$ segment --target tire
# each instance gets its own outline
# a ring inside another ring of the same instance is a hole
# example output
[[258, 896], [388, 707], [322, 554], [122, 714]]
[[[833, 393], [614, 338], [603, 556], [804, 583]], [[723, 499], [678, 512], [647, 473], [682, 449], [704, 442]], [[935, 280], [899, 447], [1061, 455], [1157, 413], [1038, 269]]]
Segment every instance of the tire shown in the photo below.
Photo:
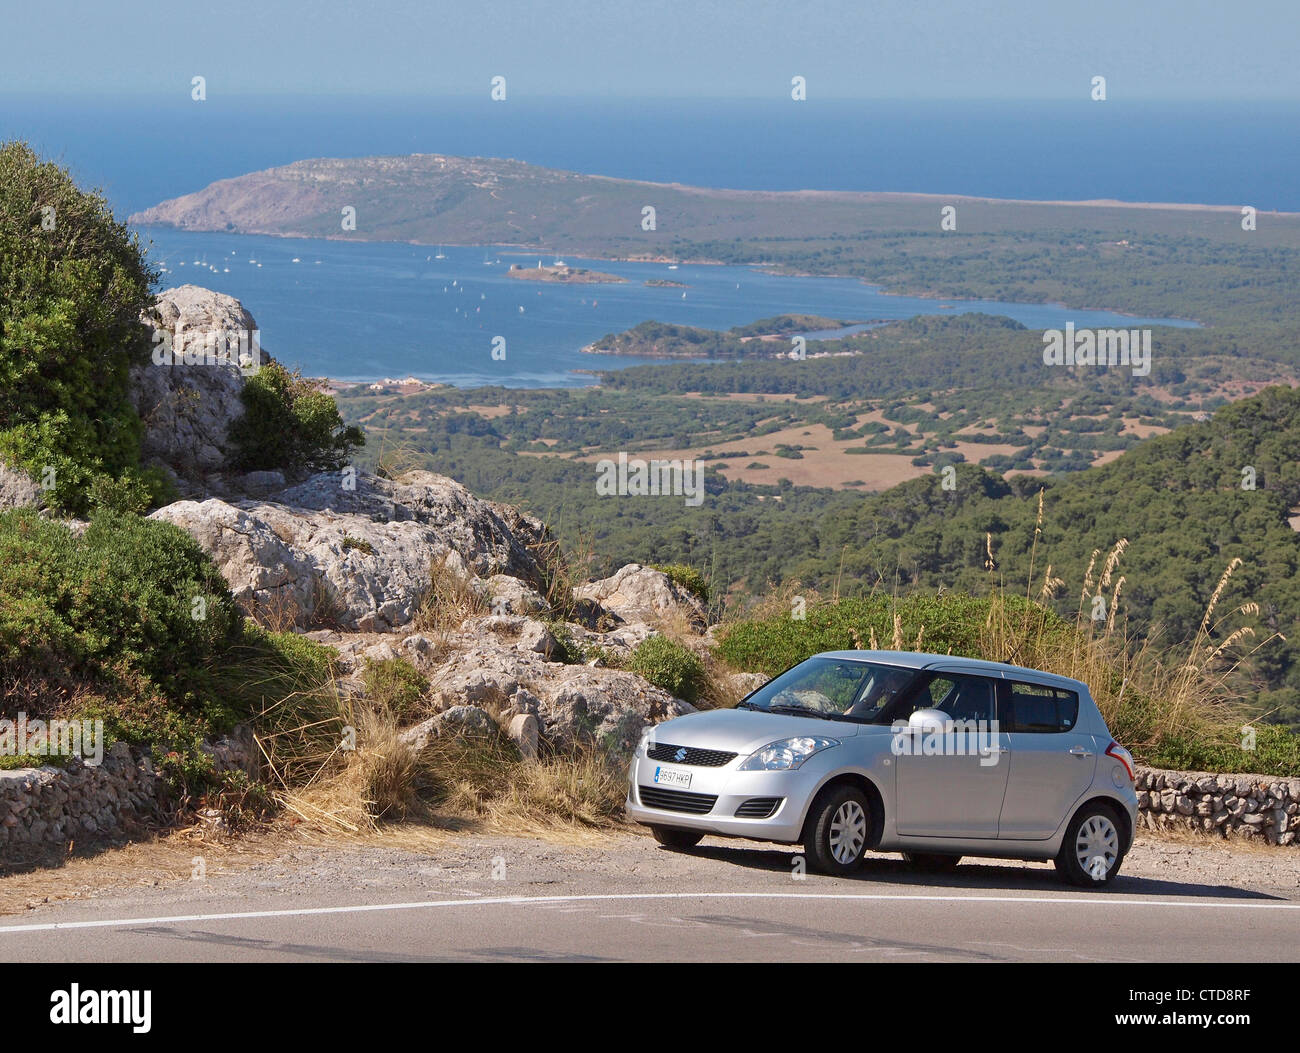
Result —
[[692, 848], [702, 839], [704, 833], [689, 830], [655, 825], [650, 828], [655, 840], [660, 844], [670, 849], [682, 851]]
[[955, 870], [962, 857], [957, 855], [930, 853], [903, 852], [903, 859], [914, 868], [923, 872], [936, 873], [949, 873]]
[[840, 786], [823, 795], [815, 802], [808, 819], [804, 847], [812, 869], [834, 876], [847, 876], [859, 868], [866, 851], [868, 836], [871, 829], [871, 806], [866, 796], [853, 786]]
[[1122, 827], [1115, 810], [1100, 802], [1085, 805], [1073, 818], [1067, 827], [1060, 852], [1055, 860], [1056, 869], [1064, 879], [1077, 886], [1088, 888], [1101, 888], [1109, 884], [1119, 871], [1124, 857]]

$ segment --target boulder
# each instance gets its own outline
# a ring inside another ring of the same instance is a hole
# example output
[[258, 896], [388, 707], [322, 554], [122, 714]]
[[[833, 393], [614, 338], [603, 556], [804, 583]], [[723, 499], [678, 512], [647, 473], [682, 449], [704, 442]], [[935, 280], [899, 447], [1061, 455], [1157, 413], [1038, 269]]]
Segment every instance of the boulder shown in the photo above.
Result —
[[491, 740], [499, 734], [498, 726], [489, 713], [478, 707], [466, 705], [452, 707], [401, 732], [398, 738], [418, 752], [426, 748], [434, 739], [446, 734], [462, 737]]
[[631, 672], [545, 661], [541, 655], [521, 647], [510, 647], [496, 640], [482, 639], [467, 647], [458, 639], [455, 653], [432, 671], [431, 680], [443, 706], [469, 705], [490, 706], [502, 712], [532, 712], [538, 719], [540, 737], [553, 745], [599, 742], [617, 754], [632, 749], [642, 727], [694, 711], [694, 707], [677, 699]]
[[664, 573], [639, 564], [627, 564], [610, 577], [576, 587], [574, 593], [579, 600], [590, 600], [627, 622], [656, 623], [667, 617], [683, 616], [692, 627], [701, 632], [706, 628], [707, 620], [704, 606], [696, 596], [673, 581]]
[[[133, 367], [130, 374], [131, 398], [144, 425], [141, 459], [169, 470], [181, 480], [197, 481], [208, 474], [229, 469], [228, 430], [232, 422], [243, 415], [240, 393], [246, 378], [236, 362], [210, 362], [157, 364], [157, 352], [169, 346], [173, 352], [200, 351], [209, 335], [246, 334], [250, 355], [257, 323], [236, 298], [196, 286], [186, 285], [160, 292], [153, 311], [143, 319], [154, 331], [155, 356]], [[271, 359], [258, 349], [258, 367]], [[171, 344], [163, 344], [163, 334], [167, 334]]]

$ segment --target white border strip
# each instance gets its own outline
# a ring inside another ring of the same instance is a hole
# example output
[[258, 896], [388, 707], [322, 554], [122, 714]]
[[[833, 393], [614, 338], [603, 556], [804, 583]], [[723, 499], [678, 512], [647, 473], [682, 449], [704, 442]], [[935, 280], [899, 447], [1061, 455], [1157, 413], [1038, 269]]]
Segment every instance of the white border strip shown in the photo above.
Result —
[[1122, 899], [1103, 894], [1081, 897], [957, 896], [906, 894], [811, 893], [779, 892], [691, 892], [687, 893], [634, 893], [586, 894], [528, 897], [500, 897], [459, 900], [440, 900], [326, 907], [95, 920], [0, 926], [0, 934], [103, 928], [118, 928], [218, 921], [229, 921], [461, 907], [514, 906], [592, 902], [672, 900], [746, 899], [933, 902], [955, 904], [976, 903], [1167, 907], [1208, 909], [1223, 908], [1300, 911], [1300, 902], [1268, 902], [1229, 900], [1192, 900]]

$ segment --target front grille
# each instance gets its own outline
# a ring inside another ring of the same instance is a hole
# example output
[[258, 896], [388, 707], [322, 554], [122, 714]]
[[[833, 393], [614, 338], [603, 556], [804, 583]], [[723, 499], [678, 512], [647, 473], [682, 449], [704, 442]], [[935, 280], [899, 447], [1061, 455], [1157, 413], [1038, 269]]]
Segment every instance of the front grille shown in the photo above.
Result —
[[657, 787], [639, 786], [638, 791], [641, 802], [644, 806], [665, 810], [703, 815], [709, 813], [713, 808], [717, 799], [717, 795], [712, 795], [665, 789]]
[[[735, 758], [737, 753], [681, 746], [663, 743], [656, 743], [648, 749], [648, 757], [655, 760], [675, 763], [687, 766], [714, 767], [721, 767]], [[677, 755], [683, 750], [685, 751], [680, 760]]]
[[736, 809], [735, 816], [742, 818], [766, 818], [772, 815], [781, 804], [783, 799], [778, 797], [759, 797], [747, 800]]

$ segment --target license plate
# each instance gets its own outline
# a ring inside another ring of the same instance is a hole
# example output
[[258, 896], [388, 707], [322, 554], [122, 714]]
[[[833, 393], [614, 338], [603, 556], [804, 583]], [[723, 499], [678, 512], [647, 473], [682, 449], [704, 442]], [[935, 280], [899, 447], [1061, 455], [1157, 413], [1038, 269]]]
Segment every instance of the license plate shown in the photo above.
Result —
[[681, 788], [687, 788], [691, 785], [692, 773], [675, 769], [660, 766], [656, 768], [653, 779], [656, 784]]

